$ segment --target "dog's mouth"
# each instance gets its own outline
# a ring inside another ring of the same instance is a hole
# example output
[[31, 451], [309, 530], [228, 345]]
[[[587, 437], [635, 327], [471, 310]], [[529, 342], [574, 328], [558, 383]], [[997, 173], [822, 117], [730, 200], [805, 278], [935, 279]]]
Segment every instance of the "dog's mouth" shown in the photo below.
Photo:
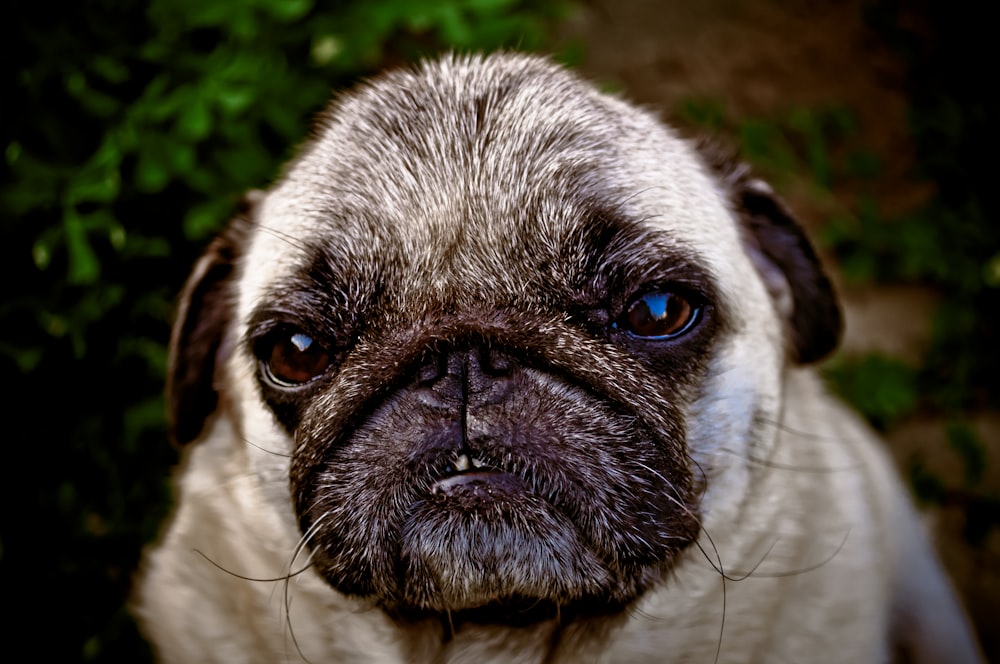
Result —
[[457, 455], [454, 460], [445, 466], [444, 475], [431, 484], [431, 494], [435, 496], [488, 501], [500, 492], [506, 493], [527, 489], [524, 481], [519, 477], [491, 465], [474, 454], [464, 452]]
[[503, 472], [498, 468], [494, 467], [473, 453], [465, 452], [461, 452], [446, 464], [444, 468], [443, 478], [435, 483], [435, 490], [438, 485], [443, 482], [464, 476], [497, 473]]

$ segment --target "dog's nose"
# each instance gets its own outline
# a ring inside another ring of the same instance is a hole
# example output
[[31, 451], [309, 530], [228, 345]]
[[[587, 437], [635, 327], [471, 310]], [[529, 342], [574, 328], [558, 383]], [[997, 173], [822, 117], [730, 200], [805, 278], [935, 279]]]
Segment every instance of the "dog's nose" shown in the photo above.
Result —
[[510, 352], [482, 344], [471, 348], [451, 349], [432, 354], [418, 368], [416, 382], [423, 401], [429, 405], [442, 408], [475, 407], [496, 403], [504, 399], [509, 393], [511, 378], [515, 371], [515, 362]]

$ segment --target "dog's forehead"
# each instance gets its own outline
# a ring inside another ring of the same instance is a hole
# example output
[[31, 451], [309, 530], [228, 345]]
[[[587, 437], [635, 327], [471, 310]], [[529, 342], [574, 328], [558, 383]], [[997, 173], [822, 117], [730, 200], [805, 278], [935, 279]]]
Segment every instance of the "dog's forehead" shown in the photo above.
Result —
[[676, 244], [712, 273], [721, 248], [735, 246], [739, 240], [723, 195], [691, 149], [651, 115], [597, 90], [563, 69], [537, 58], [509, 56], [486, 59], [444, 59], [416, 70], [392, 73], [341, 98], [326, 114], [318, 135], [266, 198], [258, 218], [264, 230], [253, 241], [254, 265], [270, 265], [250, 279], [260, 285], [259, 293], [320, 253], [362, 265], [377, 254], [399, 264], [407, 278], [469, 282], [489, 278], [491, 288], [501, 288], [515, 266], [504, 263], [524, 258], [524, 247], [557, 251], [566, 237], [593, 220], [630, 224], [655, 233], [662, 244]]

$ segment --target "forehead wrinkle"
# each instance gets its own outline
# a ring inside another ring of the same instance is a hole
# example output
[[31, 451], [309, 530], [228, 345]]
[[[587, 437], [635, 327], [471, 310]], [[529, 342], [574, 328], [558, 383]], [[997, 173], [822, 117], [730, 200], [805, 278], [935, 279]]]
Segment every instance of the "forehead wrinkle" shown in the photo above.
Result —
[[[405, 278], [420, 286], [439, 289], [463, 279], [471, 285], [490, 279], [479, 286], [519, 292], [528, 285], [515, 277], [521, 272], [509, 270], [511, 258], [536, 249], [538, 254], [557, 254], [565, 228], [575, 226], [577, 216], [587, 212], [573, 201], [577, 196], [563, 191], [572, 187], [568, 168], [559, 176], [546, 176], [553, 184], [540, 192], [532, 185], [525, 169], [519, 181], [481, 178], [479, 184], [466, 180], [463, 187], [443, 183], [437, 192], [412, 201], [406, 211], [385, 209], [384, 201], [362, 209], [344, 210], [342, 201], [330, 198], [331, 209], [323, 216], [335, 219], [336, 234], [331, 247], [333, 253], [353, 256], [368, 261], [363, 256], [381, 253], [383, 263], [394, 264], [404, 272]], [[453, 191], [446, 205], [440, 189]]]
[[355, 205], [367, 203], [399, 224], [454, 226], [456, 219], [455, 208], [478, 193], [503, 201], [516, 201], [540, 179], [551, 180], [554, 172], [581, 161], [598, 161], [609, 148], [607, 133], [615, 120], [603, 108], [606, 103], [572, 77], [533, 64], [487, 75], [473, 68], [455, 77], [453, 69], [462, 70], [461, 63], [447, 63], [415, 73], [397, 73], [344, 97], [328, 117], [325, 127], [307, 156], [299, 162], [295, 177], [310, 181], [312, 191], [326, 191], [325, 198], [346, 200]]
[[575, 252], [578, 259], [567, 264], [576, 274], [565, 274], [567, 283], [574, 284], [577, 290], [591, 297], [593, 302], [608, 305], [633, 296], [641, 290], [669, 286], [683, 286], [694, 290], [711, 301], [715, 298], [714, 276], [702, 265], [693, 249], [662, 226], [651, 223], [649, 219], [634, 218], [624, 206], [612, 207], [602, 204], [593, 204], [585, 221], [578, 225], [575, 234], [567, 239], [565, 251]]

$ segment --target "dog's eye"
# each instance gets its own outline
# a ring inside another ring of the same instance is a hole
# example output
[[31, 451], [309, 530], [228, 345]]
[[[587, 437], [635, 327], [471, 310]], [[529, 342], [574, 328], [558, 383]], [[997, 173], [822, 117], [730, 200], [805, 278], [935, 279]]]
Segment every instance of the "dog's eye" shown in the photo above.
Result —
[[324, 373], [331, 361], [330, 353], [306, 333], [293, 332], [276, 338], [269, 352], [264, 359], [267, 372], [274, 382], [286, 386], [300, 385], [309, 381]]
[[668, 292], [649, 292], [631, 302], [623, 316], [612, 325], [617, 329], [622, 329], [634, 336], [645, 339], [658, 340], [673, 338], [690, 329], [698, 318], [699, 308], [695, 306], [686, 298], [676, 293]]

